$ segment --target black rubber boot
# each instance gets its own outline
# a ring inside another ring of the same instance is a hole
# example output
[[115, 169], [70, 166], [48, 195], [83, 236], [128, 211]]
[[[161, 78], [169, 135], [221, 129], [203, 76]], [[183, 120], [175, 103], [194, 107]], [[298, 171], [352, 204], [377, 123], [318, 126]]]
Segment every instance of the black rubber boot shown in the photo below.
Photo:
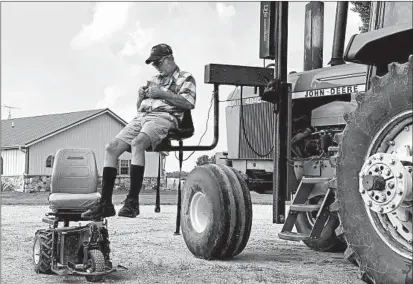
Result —
[[125, 203], [123, 207], [119, 210], [118, 216], [125, 217], [134, 218], [140, 214], [139, 209], [139, 201], [136, 199], [128, 196], [125, 201]]
[[85, 212], [81, 214], [81, 218], [89, 220], [94, 219], [99, 219], [101, 218], [115, 216], [116, 212], [114, 207], [112, 203], [109, 203], [105, 201], [100, 200], [91, 208]]
[[112, 167], [103, 167], [102, 186], [102, 198], [91, 208], [85, 212], [80, 215], [84, 219], [97, 219], [107, 217], [115, 216], [116, 212], [112, 203], [112, 199], [113, 189], [117, 173], [117, 169]]

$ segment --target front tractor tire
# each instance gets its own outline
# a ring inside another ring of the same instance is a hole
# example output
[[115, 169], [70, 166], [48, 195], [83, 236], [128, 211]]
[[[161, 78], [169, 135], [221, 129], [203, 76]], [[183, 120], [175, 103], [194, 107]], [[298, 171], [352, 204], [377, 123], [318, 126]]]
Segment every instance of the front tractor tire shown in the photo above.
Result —
[[[103, 254], [100, 250], [94, 249], [88, 251], [88, 260], [86, 266], [87, 266], [86, 271], [90, 273], [99, 272], [104, 272], [105, 270], [105, 259]], [[106, 276], [102, 275], [87, 275], [85, 277], [88, 282], [100, 282], [104, 280]]]
[[33, 250], [33, 254], [32, 258], [33, 258], [34, 269], [36, 273], [50, 274], [52, 272], [51, 269], [52, 264], [51, 262], [52, 258], [53, 240], [53, 231], [49, 230], [41, 229], [36, 232], [34, 239]]
[[247, 244], [250, 235], [252, 222], [252, 204], [250, 194], [247, 186], [241, 175], [235, 170], [225, 165], [220, 165], [210, 164], [198, 167], [191, 171], [186, 180], [183, 192], [182, 205], [182, 220], [181, 225], [183, 238], [188, 248], [195, 257], [205, 259], [229, 259], [241, 253]]
[[371, 87], [365, 94], [357, 96], [358, 108], [346, 117], [347, 125], [343, 135], [337, 166], [337, 180], [338, 186], [337, 197], [339, 205], [339, 217], [342, 225], [341, 231], [348, 245], [345, 255], [349, 260], [358, 264], [360, 271], [360, 278], [367, 283], [399, 284], [412, 283], [412, 174], [412, 112], [412, 73], [413, 56], [409, 56], [409, 61], [403, 64], [393, 63], [389, 65], [389, 71], [385, 76], [372, 78]]

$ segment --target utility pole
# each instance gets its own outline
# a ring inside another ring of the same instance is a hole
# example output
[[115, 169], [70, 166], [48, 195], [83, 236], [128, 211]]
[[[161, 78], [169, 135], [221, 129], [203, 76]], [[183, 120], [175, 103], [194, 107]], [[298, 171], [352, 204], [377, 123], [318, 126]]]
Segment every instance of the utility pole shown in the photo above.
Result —
[[8, 108], [8, 112], [9, 110], [8, 115], [8, 119], [11, 119], [11, 109], [21, 109], [17, 107], [8, 106], [6, 105], [2, 105], [3, 107]]

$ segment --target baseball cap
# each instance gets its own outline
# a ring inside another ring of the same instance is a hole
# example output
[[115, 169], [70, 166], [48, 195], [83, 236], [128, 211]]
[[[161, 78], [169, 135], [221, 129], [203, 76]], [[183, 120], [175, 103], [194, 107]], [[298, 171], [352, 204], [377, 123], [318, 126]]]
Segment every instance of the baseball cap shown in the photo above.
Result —
[[166, 44], [159, 44], [152, 47], [151, 52], [149, 58], [144, 62], [147, 64], [148, 64], [161, 58], [165, 56], [172, 55], [172, 50], [170, 46]]

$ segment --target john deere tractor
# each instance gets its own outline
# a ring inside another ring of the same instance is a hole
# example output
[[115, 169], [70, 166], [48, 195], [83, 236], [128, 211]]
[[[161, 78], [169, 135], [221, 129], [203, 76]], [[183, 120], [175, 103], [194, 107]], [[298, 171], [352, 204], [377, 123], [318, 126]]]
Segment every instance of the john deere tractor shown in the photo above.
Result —
[[[264, 134], [273, 137], [272, 145], [261, 146], [262, 154], [271, 150], [272, 165], [253, 176], [238, 167], [234, 158], [233, 166], [218, 164], [196, 167], [187, 177], [182, 193], [182, 204], [178, 202], [177, 234], [181, 222], [182, 233], [188, 249], [197, 257], [207, 259], [228, 259], [242, 253], [248, 242], [253, 217], [250, 190], [253, 186], [251, 179], [268, 180], [266, 191], [273, 194], [273, 223], [284, 224], [278, 238], [294, 241], [303, 241], [312, 248], [320, 250], [345, 249], [344, 256], [359, 267], [361, 279], [368, 283], [412, 283], [412, 173], [413, 165], [412, 154], [413, 112], [412, 108], [413, 44], [413, 2], [371, 2], [369, 31], [352, 36], [344, 50], [345, 21], [348, 4], [344, 2], [337, 3], [336, 27], [333, 46], [333, 66], [317, 70], [321, 75], [315, 76], [311, 66], [301, 73], [287, 75], [288, 2], [262, 2], [260, 57], [275, 61], [264, 67], [212, 64], [205, 65], [205, 83], [215, 85], [213, 94], [215, 119], [214, 141], [211, 146], [183, 146], [181, 138], [179, 147], [167, 149], [179, 150], [182, 164], [182, 151], [209, 150], [215, 147], [218, 139], [218, 97], [220, 85], [239, 86], [239, 123], [231, 127], [243, 135], [249, 131], [248, 141], [243, 147], [256, 150]], [[256, 121], [243, 118], [243, 87], [252, 87], [260, 100], [268, 103], [266, 108], [254, 110]], [[312, 2], [306, 14], [311, 20], [310, 30], [323, 25], [317, 17], [320, 12], [318, 2]], [[306, 32], [312, 44], [305, 56], [311, 58], [308, 62], [316, 61], [320, 54], [319, 36], [311, 40], [312, 33]], [[336, 74], [353, 67], [357, 70], [339, 78]], [[297, 225], [304, 219], [308, 221], [307, 227]], [[274, 235], [273, 229], [268, 226], [268, 235]], [[301, 90], [295, 88], [301, 85], [311, 86]], [[267, 123], [265, 117], [272, 117], [272, 123]], [[286, 203], [291, 200], [287, 211]], [[292, 231], [295, 224], [297, 232]]]

